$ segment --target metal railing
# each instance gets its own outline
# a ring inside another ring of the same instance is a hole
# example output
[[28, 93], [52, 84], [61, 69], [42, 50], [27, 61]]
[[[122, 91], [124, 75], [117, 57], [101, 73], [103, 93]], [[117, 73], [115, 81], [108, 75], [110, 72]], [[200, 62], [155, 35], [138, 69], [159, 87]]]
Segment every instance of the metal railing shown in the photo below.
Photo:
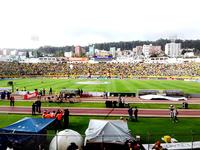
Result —
[[117, 149], [128, 150], [128, 142], [133, 141], [133, 145], [136, 143], [143, 145], [143, 149], [151, 149], [156, 141], [160, 140], [162, 148], [171, 149], [177, 149], [181, 147], [187, 149], [200, 149], [200, 132], [196, 133], [191, 131], [190, 134], [182, 133], [174, 133], [169, 135], [172, 142], [168, 141], [166, 142], [164, 138], [166, 135], [158, 133], [152, 133], [148, 132], [147, 134], [141, 134], [135, 139], [136, 135], [133, 136], [133, 139], [129, 139], [122, 135], [118, 136], [114, 135], [108, 135], [106, 134], [102, 136], [101, 135], [90, 139], [87, 137], [88, 140], [84, 141], [85, 136], [81, 136], [66, 134], [68, 135], [59, 135], [58, 133], [52, 134], [43, 134], [21, 133], [12, 133], [0, 132], [0, 149], [3, 150], [9, 147], [15, 150], [56, 150], [67, 149], [71, 146], [77, 149], [88, 150], [103, 150], [107, 149], [112, 150]]

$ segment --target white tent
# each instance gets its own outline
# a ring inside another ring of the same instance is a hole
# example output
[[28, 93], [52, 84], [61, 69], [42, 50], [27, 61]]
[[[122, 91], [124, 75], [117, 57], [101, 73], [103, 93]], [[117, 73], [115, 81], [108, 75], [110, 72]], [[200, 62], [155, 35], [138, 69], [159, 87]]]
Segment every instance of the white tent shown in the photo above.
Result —
[[156, 99], [165, 100], [178, 101], [183, 100], [187, 100], [187, 98], [185, 97], [174, 97], [162, 95], [158, 95], [148, 94], [149, 95], [144, 95], [140, 96], [141, 99], [148, 100], [155, 100]]
[[78, 146], [79, 150], [83, 149], [82, 148], [83, 143], [83, 139], [81, 135], [77, 132], [73, 130], [68, 129], [64, 129], [66, 130], [63, 130], [56, 134], [56, 135], [52, 140], [49, 147], [49, 150], [65, 150], [69, 147], [71, 143], [75, 143]]
[[127, 122], [122, 120], [97, 120], [91, 119], [89, 123], [89, 125], [86, 131], [85, 132], [86, 137], [85, 138], [85, 145], [87, 142], [92, 143], [110, 143], [123, 144], [128, 140], [133, 140], [133, 138], [130, 133], [130, 131], [128, 128]]

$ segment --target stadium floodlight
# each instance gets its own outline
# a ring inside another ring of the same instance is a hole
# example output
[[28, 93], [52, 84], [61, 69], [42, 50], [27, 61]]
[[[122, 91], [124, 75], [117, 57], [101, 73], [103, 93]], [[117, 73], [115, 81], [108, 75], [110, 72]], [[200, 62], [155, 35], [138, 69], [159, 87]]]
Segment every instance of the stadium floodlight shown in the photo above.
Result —
[[12, 81], [8, 81], [7, 85], [12, 87], [12, 92], [14, 92], [14, 82]]

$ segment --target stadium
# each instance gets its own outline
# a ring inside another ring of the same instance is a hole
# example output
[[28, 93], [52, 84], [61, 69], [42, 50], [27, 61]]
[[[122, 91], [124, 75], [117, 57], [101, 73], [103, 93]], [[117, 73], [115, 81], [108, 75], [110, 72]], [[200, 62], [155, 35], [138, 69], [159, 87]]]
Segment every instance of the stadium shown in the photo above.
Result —
[[[200, 114], [198, 110], [200, 107], [199, 63], [172, 64], [163, 66], [163, 64], [152, 64], [138, 63], [134, 64], [120, 63], [100, 63], [96, 64], [82, 63], [63, 63], [59, 64], [47, 63], [30, 64], [5, 62], [0, 64], [1, 76], [0, 84], [1, 90], [1, 127], [2, 132], [1, 137], [1, 141], [5, 141], [9, 144], [13, 142], [12, 146], [18, 149], [23, 149], [22, 144], [27, 143], [24, 149], [31, 146], [33, 150], [41, 147], [44, 149], [61, 149], [70, 145], [70, 142], [66, 143], [61, 137], [65, 136], [74, 142], [81, 149], [102, 149], [102, 147], [113, 149], [119, 148], [124, 150], [127, 141], [134, 141], [142, 144], [144, 149], [152, 147], [155, 141], [163, 139], [162, 146], [173, 149], [175, 147], [189, 149], [198, 149], [198, 142], [200, 138], [200, 134], [198, 128]], [[48, 114], [59, 110], [63, 111], [69, 109], [68, 122], [66, 127], [64, 119], [61, 121], [60, 128], [56, 122], [57, 118], [44, 117], [44, 112], [48, 111]], [[170, 117], [169, 105], [173, 105], [178, 111], [178, 122], [173, 121]], [[138, 107], [138, 121], [132, 120], [129, 114], [128, 109]], [[33, 115], [33, 104], [35, 105], [37, 101], [41, 101], [41, 111], [35, 110]], [[44, 123], [43, 128], [39, 129], [35, 129], [38, 123], [42, 124], [44, 120], [30, 120], [33, 119], [42, 119], [42, 117], [49, 121]], [[10, 106], [10, 101], [8, 97], [11, 95], [15, 96], [15, 106]], [[31, 130], [21, 130], [29, 127], [31, 121]], [[1, 142], [2, 149], [6, 146], [5, 142]], [[97, 128], [94, 134], [90, 128]], [[18, 122], [23, 128], [18, 129]], [[59, 139], [57, 142], [53, 137]], [[102, 123], [102, 127], [97, 127]], [[103, 130], [101, 131], [97, 132], [100, 128]], [[64, 133], [63, 129], [67, 129]], [[125, 130], [118, 130], [121, 128]]]
[[0, 3], [0, 16], [1, 20], [0, 29], [0, 150], [183, 150], [200, 149], [200, 23], [199, 17], [200, 11], [200, 1], [194, 0], [88, 0], [10, 0], [2, 1]]

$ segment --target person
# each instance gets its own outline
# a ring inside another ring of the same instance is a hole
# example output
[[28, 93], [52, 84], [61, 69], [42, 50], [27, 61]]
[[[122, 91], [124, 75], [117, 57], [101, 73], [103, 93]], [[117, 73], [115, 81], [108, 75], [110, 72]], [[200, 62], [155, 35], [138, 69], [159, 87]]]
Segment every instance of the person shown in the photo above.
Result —
[[177, 119], [178, 112], [176, 108], [173, 110], [173, 122], [178, 122], [178, 117]]
[[119, 107], [122, 108], [123, 107], [122, 98], [120, 94], [118, 98]]
[[133, 146], [134, 150], [145, 150], [144, 146], [142, 145], [141, 140], [139, 135], [137, 135], [135, 140], [133, 144]]
[[33, 103], [32, 106], [32, 115], [35, 115], [35, 103]]
[[138, 121], [138, 110], [136, 106], [135, 105], [134, 115], [135, 121]]
[[113, 107], [114, 108], [118, 107], [117, 106], [117, 101], [112, 101]]
[[103, 96], [104, 99], [108, 99], [108, 94], [105, 90]]
[[67, 150], [78, 150], [78, 146], [73, 142], [68, 146]]
[[118, 103], [122, 103], [122, 98], [120, 94], [118, 98]]
[[38, 113], [41, 113], [41, 102], [42, 101], [38, 100], [37, 105], [38, 109]]
[[47, 112], [45, 116], [45, 118], [50, 119], [51, 117], [51, 116], [50, 112]]
[[80, 89], [78, 87], [77, 91], [77, 95], [80, 96]]
[[24, 87], [22, 91], [26, 91], [26, 87]]
[[152, 148], [154, 150], [163, 150], [163, 149], [159, 140], [157, 141], [156, 142]]
[[171, 104], [169, 108], [170, 112], [170, 117], [172, 121], [174, 117], [173, 115], [175, 114], [173, 114], [174, 106], [172, 105]]
[[125, 142], [125, 146], [124, 149], [127, 150], [133, 150], [133, 141], [128, 140]]
[[15, 102], [15, 100], [14, 96], [11, 96], [10, 99], [10, 106], [14, 106]]
[[44, 110], [43, 115], [42, 113], [42, 118], [46, 118], [47, 112], [48, 114], [47, 110]]
[[49, 95], [52, 95], [52, 91], [53, 93], [51, 86], [49, 90]]
[[131, 106], [128, 110], [129, 117], [130, 118], [128, 119], [132, 121], [133, 117], [133, 110]]
[[184, 109], [188, 109], [188, 103], [187, 102], [183, 102], [182, 105], [183, 110]]
[[38, 109], [38, 100], [36, 100], [35, 103], [35, 111], [38, 112], [39, 112]]
[[7, 95], [7, 100], [10, 100], [10, 94], [11, 94], [8, 90]]
[[40, 90], [39, 93], [40, 96], [44, 95], [43, 94], [42, 90]]
[[56, 111], [52, 111], [50, 114], [50, 118], [55, 118], [56, 113], [54, 112]]
[[64, 117], [63, 115], [64, 123], [64, 127], [65, 129], [68, 128], [69, 124], [69, 111], [70, 110], [66, 109], [64, 111]]
[[62, 120], [63, 114], [61, 110], [59, 109], [56, 114], [56, 127], [57, 129], [61, 129], [62, 127], [62, 122], [61, 124]]
[[12, 95], [9, 100], [10, 100], [10, 106], [12, 106]]
[[129, 150], [133, 150], [133, 142], [131, 141], [129, 142], [128, 143], [128, 148]]
[[84, 95], [83, 94], [83, 90], [81, 88], [80, 90], [80, 96]]
[[42, 96], [45, 96], [46, 91], [45, 88], [44, 88], [42, 92]]
[[9, 141], [7, 145], [7, 146], [6, 150], [14, 150], [13, 145], [13, 144]]

